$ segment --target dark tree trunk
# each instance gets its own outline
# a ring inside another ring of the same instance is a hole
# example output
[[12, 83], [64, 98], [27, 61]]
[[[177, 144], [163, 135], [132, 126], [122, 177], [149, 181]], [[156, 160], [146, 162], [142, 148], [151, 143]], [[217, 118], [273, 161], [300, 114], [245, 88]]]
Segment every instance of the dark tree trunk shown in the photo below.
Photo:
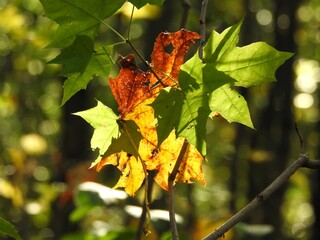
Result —
[[[90, 134], [89, 125], [84, 120], [77, 116], [70, 114], [76, 112], [89, 108], [88, 103], [87, 93], [83, 91], [80, 91], [71, 98], [63, 107], [62, 126], [63, 126], [61, 144], [61, 159], [55, 163], [57, 171], [54, 176], [54, 181], [61, 182], [65, 182], [68, 186], [68, 174], [71, 169], [75, 168], [80, 163], [84, 161], [89, 161], [91, 152], [90, 145]], [[69, 215], [74, 209], [74, 204], [72, 196], [68, 194], [71, 192], [65, 192], [63, 197], [62, 195], [54, 202], [51, 221], [51, 229], [53, 230], [55, 239], [60, 239], [65, 234], [78, 230], [78, 225], [69, 221]]]
[[[257, 132], [253, 138], [252, 145], [252, 150], [264, 150], [267, 154], [267, 161], [259, 163], [254, 161], [250, 161], [250, 184], [249, 197], [251, 199], [264, 188], [286, 168], [290, 154], [290, 148], [291, 134], [294, 129], [292, 107], [293, 79], [294, 81], [293, 68], [293, 59], [290, 59], [279, 69], [276, 75], [278, 82], [272, 86], [270, 93], [269, 104], [262, 113], [260, 121], [257, 127]], [[294, 41], [294, 35], [296, 27], [295, 15], [298, 4], [298, 0], [278, 0], [274, 2], [275, 9], [274, 13], [275, 29], [275, 48], [282, 51], [296, 52], [296, 47]], [[263, 206], [252, 214], [251, 219], [252, 223], [261, 223], [273, 225], [274, 231], [263, 239], [268, 239], [281, 240], [285, 239], [281, 231], [283, 220], [280, 210], [286, 188], [286, 186], [282, 186], [271, 198], [267, 200]], [[279, 18], [288, 17], [290, 20], [290, 24], [287, 28], [278, 23]]]

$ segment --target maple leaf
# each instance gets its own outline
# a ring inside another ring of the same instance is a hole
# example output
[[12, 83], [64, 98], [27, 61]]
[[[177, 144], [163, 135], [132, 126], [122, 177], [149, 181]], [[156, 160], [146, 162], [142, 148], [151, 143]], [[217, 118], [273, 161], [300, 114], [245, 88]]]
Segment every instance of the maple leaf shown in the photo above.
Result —
[[81, 89], [85, 89], [88, 83], [92, 80], [94, 76], [108, 76], [110, 72], [113, 63], [109, 56], [110, 53], [112, 52], [113, 46], [109, 46], [99, 47], [94, 52], [94, 48], [92, 40], [87, 36], [82, 35], [76, 37], [75, 41], [68, 47], [62, 50], [60, 54], [55, 58], [48, 63], [53, 63], [62, 64], [62, 74], [68, 78], [64, 83], [64, 89], [63, 94], [62, 105]]
[[[159, 91], [164, 87], [160, 84], [157, 84], [160, 78], [163, 84], [167, 86], [177, 86], [180, 67], [184, 61], [184, 57], [190, 45], [195, 39], [200, 38], [198, 34], [184, 30], [173, 33], [161, 33], [157, 38], [154, 47], [151, 64], [153, 68], [153, 74], [151, 71], [143, 72], [136, 65], [132, 54], [120, 60], [121, 70], [116, 78], [109, 78], [110, 88], [118, 103], [118, 108], [120, 113], [119, 117], [125, 122], [131, 120], [136, 123], [142, 136], [139, 146], [135, 146], [138, 151], [138, 156], [134, 156], [123, 151], [106, 157], [98, 164], [98, 171], [105, 165], [110, 164], [117, 166], [123, 172], [118, 184], [114, 187], [124, 187], [127, 192], [131, 195], [140, 187], [145, 177], [142, 170], [156, 170], [158, 171], [154, 179], [163, 189], [168, 189], [168, 177], [172, 170], [182, 147], [183, 138], [176, 138], [175, 131], [168, 131], [168, 136], [165, 140], [160, 136], [162, 143], [158, 145], [158, 137], [153, 108], [150, 106], [159, 94]], [[190, 145], [187, 150], [175, 181], [192, 182], [193, 179], [205, 184], [202, 168], [203, 157], [194, 147]], [[172, 45], [172, 52], [166, 52], [166, 46]], [[137, 175], [137, 171], [142, 172], [143, 177]], [[139, 163], [142, 167], [138, 168]]]
[[118, 117], [112, 110], [98, 101], [98, 103], [96, 107], [83, 111], [75, 113], [73, 114], [80, 116], [88, 122], [95, 129], [93, 135], [91, 139], [91, 149], [99, 149], [99, 155], [97, 159], [92, 166], [96, 164], [101, 161], [102, 156], [108, 149], [112, 142], [112, 139], [119, 137], [120, 133], [119, 127], [117, 123]]
[[54, 47], [65, 47], [70, 45], [74, 40], [77, 35], [86, 35], [92, 39], [94, 38], [101, 23], [107, 18], [111, 16], [124, 4], [125, 0], [93, 0], [89, 1], [77, 0], [40, 0], [45, 10], [46, 16], [57, 22], [59, 26], [50, 45]]
[[[214, 31], [212, 32], [204, 49], [204, 58], [206, 62], [211, 64], [218, 70], [235, 79], [234, 85], [244, 87], [275, 81], [275, 72], [277, 68], [293, 55], [292, 53], [278, 51], [267, 44], [263, 42], [258, 42], [242, 47], [237, 47], [239, 36], [239, 32], [243, 21], [240, 22], [228, 28], [220, 34]], [[242, 96], [229, 86], [225, 86], [214, 91], [210, 95], [209, 105], [212, 112], [210, 116], [218, 113], [224, 117], [228, 122], [238, 122], [252, 128], [253, 126], [246, 101], [244, 100]]]
[[148, 4], [157, 5], [161, 5], [163, 4], [165, 0], [129, 0], [129, 2], [131, 2], [134, 6], [138, 8], [138, 9]]

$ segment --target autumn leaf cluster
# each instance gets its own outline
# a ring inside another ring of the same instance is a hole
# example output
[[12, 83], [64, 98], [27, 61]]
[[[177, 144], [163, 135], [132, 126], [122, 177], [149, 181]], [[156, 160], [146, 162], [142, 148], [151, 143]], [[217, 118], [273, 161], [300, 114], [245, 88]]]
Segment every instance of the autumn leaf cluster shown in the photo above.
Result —
[[[91, 147], [99, 152], [97, 159], [91, 164], [99, 170], [106, 165], [114, 165], [122, 172], [116, 187], [124, 188], [131, 196], [137, 191], [147, 176], [149, 171], [156, 171], [155, 180], [163, 189], [168, 189], [168, 178], [179, 156], [183, 142], [188, 141], [188, 148], [183, 154], [183, 159], [175, 180], [190, 183], [194, 181], [205, 182], [202, 166], [206, 153], [206, 121], [211, 117], [218, 115], [230, 122], [237, 122], [253, 128], [248, 107], [244, 98], [237, 92], [235, 87], [245, 87], [275, 81], [274, 75], [277, 68], [293, 54], [278, 51], [265, 43], [258, 42], [242, 47], [237, 47], [242, 21], [220, 33], [212, 31], [203, 51], [203, 60], [196, 52], [189, 60], [185, 61], [185, 55], [191, 45], [200, 37], [197, 33], [183, 30], [172, 33], [160, 33], [155, 42], [148, 71], [142, 71], [137, 65], [133, 54], [121, 58], [119, 62], [121, 68], [117, 77], [108, 79], [109, 86], [118, 104], [118, 114], [114, 113], [111, 108], [98, 101], [97, 107], [76, 113], [87, 121], [95, 129], [91, 140]], [[59, 24], [52, 46], [62, 48], [61, 54], [51, 61], [63, 65], [62, 72], [67, 78], [64, 84], [63, 104], [78, 91], [85, 88], [95, 75], [108, 77], [113, 61], [110, 54], [113, 50], [113, 46], [94, 46], [94, 39], [101, 24], [121, 7], [125, 1], [111, 0], [106, 4], [99, 0], [87, 2], [78, 0], [62, 1], [41, 0], [47, 15]], [[162, 4], [162, 0], [138, 1], [129, 1], [139, 8], [147, 4]], [[171, 46], [173, 51], [166, 51], [166, 46]], [[126, 44], [129, 41], [121, 36]]]

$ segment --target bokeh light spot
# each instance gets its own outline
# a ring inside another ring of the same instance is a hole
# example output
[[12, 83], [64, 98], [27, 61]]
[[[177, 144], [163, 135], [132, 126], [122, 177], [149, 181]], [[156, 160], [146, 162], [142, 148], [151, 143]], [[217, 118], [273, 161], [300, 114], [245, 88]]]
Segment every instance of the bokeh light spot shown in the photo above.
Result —
[[256, 18], [259, 24], [265, 26], [266, 26], [272, 23], [272, 15], [271, 11], [264, 9], [261, 10], [257, 13]]

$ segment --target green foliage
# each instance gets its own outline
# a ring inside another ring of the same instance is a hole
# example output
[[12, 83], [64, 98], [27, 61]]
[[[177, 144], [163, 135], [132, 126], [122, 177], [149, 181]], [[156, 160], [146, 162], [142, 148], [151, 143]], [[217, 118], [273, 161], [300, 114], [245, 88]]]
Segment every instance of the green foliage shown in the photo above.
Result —
[[18, 233], [15, 227], [11, 223], [4, 219], [0, 217], [0, 236], [6, 237], [4, 236], [9, 236], [17, 240], [22, 240], [22, 239]]
[[161, 5], [163, 4], [165, 0], [129, 0], [133, 5], [139, 9], [140, 8], [146, 5], [146, 4]]
[[70, 220], [74, 222], [78, 221], [82, 219], [87, 215], [89, 211], [95, 207], [100, 206], [104, 204], [103, 200], [100, 198], [98, 193], [90, 191], [76, 191], [75, 201], [77, 208], [72, 212], [70, 216]]
[[104, 105], [98, 101], [97, 106], [88, 110], [75, 113], [73, 114], [80, 116], [86, 120], [95, 129], [91, 141], [91, 147], [94, 149], [99, 148], [99, 154], [98, 159], [94, 162], [97, 163], [100, 161], [101, 157], [107, 150], [111, 144], [111, 143], [114, 138], [118, 138], [120, 134], [120, 130], [117, 122], [118, 116], [108, 107]]
[[98, 48], [91, 56], [87, 64], [83, 73], [79, 72], [75, 72], [67, 75], [68, 79], [64, 83], [64, 91], [63, 95], [62, 104], [63, 104], [73, 96], [77, 92], [82, 89], [85, 89], [87, 85], [94, 77], [94, 76], [98, 76], [106, 78], [110, 73], [113, 62], [109, 55], [111, 53], [113, 46], [107, 46]]
[[160, 93], [156, 99], [151, 105], [154, 109], [155, 113], [154, 114], [157, 121], [157, 126], [158, 146], [160, 146], [162, 142], [166, 139], [173, 129], [177, 127], [181, 113], [183, 101], [183, 96], [181, 91], [175, 88], [168, 87], [159, 92]]
[[237, 122], [254, 129], [251, 119], [250, 114], [247, 103], [243, 97], [236, 90], [232, 89], [230, 85], [225, 85], [220, 88], [215, 90], [210, 96], [209, 105], [213, 112], [209, 115], [212, 117], [216, 114], [220, 114], [229, 122]]
[[129, 120], [127, 121], [121, 121], [119, 124], [121, 130], [121, 134], [118, 139], [113, 139], [113, 140], [110, 146], [105, 154], [106, 156], [123, 151], [134, 156], [138, 159], [138, 150], [140, 142], [142, 138], [142, 136], [137, 125], [134, 121]]
[[[247, 87], [258, 84], [275, 81], [274, 75], [277, 68], [286, 60], [293, 55], [290, 53], [278, 51], [265, 43], [261, 42], [255, 43], [242, 47], [236, 47], [239, 37], [239, 33], [242, 22], [239, 23], [227, 29], [220, 34], [214, 31], [212, 33], [208, 40], [208, 42], [204, 48], [204, 60], [208, 63], [210, 63], [218, 69], [235, 80], [234, 85], [236, 86]], [[241, 96], [233, 89], [228, 85], [211, 92], [209, 105], [212, 112], [211, 116], [216, 113], [221, 114], [228, 122], [237, 122], [253, 128], [253, 126], [247, 104], [243, 97]]]
[[93, 0], [89, 1], [75, 0], [40, 0], [45, 10], [47, 16], [59, 24], [58, 28], [50, 46], [59, 47], [65, 47], [70, 45], [78, 35], [84, 35], [89, 36], [92, 40], [95, 37], [101, 23], [107, 18], [111, 16], [124, 4], [125, 0], [108, 0], [107, 2], [104, 0]]
[[[275, 70], [287, 59], [293, 54], [278, 51], [264, 43], [256, 43], [243, 47], [236, 47], [242, 22], [239, 23], [227, 29], [220, 34], [213, 31], [204, 48], [204, 62], [195, 54], [192, 58], [182, 65], [179, 77], [179, 84], [182, 90], [182, 102], [177, 100], [177, 93], [172, 91], [160, 94], [158, 98], [152, 106], [155, 110], [155, 116], [158, 120], [157, 130], [160, 144], [174, 128], [178, 137], [179, 136], [185, 137], [189, 142], [197, 148], [200, 153], [206, 156], [206, 146], [205, 142], [206, 132], [206, 123], [208, 116], [214, 116], [214, 114], [221, 114], [228, 122], [237, 122], [253, 128], [253, 126], [247, 104], [244, 98], [231, 87], [233, 85], [238, 86], [247, 87], [257, 84], [274, 81]], [[171, 107], [168, 106], [169, 99], [173, 99]], [[166, 97], [165, 105], [159, 103]]]
[[[237, 122], [253, 128], [249, 111], [246, 101], [232, 86], [248, 87], [253, 85], [275, 81], [274, 75], [277, 68], [293, 54], [278, 51], [265, 43], [259, 42], [242, 47], [237, 47], [242, 20], [240, 22], [220, 33], [212, 31], [207, 43], [204, 48], [204, 59], [200, 59], [197, 53], [182, 65], [179, 76], [179, 88], [164, 88], [152, 104], [157, 124], [158, 146], [166, 139], [172, 130], [175, 130], [177, 136], [186, 138], [202, 155], [206, 155], [206, 123], [209, 117], [216, 115], [222, 115], [228, 122]], [[101, 22], [103, 23], [124, 41], [126, 39], [103, 21], [121, 7], [124, 1], [109, 1], [105, 3], [101, 0], [88, 3], [76, 0], [70, 2], [42, 0], [47, 15], [60, 24], [52, 45], [65, 47], [59, 56], [52, 61], [64, 65], [62, 71], [68, 78], [65, 83], [64, 88], [63, 104], [79, 90], [84, 88], [94, 76], [108, 76], [113, 62], [109, 56], [113, 46], [108, 46], [95, 51], [93, 41]], [[120, 121], [110, 108], [99, 102], [97, 107], [76, 114], [82, 117], [95, 128], [91, 143], [93, 149], [99, 148], [99, 155], [93, 165], [97, 164], [101, 159], [103, 155], [107, 156], [117, 152], [124, 151], [137, 157], [139, 144], [142, 137], [136, 124], [131, 121]], [[130, 0], [138, 9], [147, 4], [162, 4], [164, 0], [142, 1]], [[133, 51], [137, 51], [130, 42]]]
[[55, 63], [62, 64], [63, 68], [61, 72], [63, 74], [77, 73], [78, 72], [82, 74], [85, 70], [89, 62], [91, 57], [94, 50], [94, 46], [92, 41], [88, 36], [84, 35], [78, 35], [73, 43], [69, 46], [61, 51], [61, 54], [54, 59], [49, 62], [51, 63]]

